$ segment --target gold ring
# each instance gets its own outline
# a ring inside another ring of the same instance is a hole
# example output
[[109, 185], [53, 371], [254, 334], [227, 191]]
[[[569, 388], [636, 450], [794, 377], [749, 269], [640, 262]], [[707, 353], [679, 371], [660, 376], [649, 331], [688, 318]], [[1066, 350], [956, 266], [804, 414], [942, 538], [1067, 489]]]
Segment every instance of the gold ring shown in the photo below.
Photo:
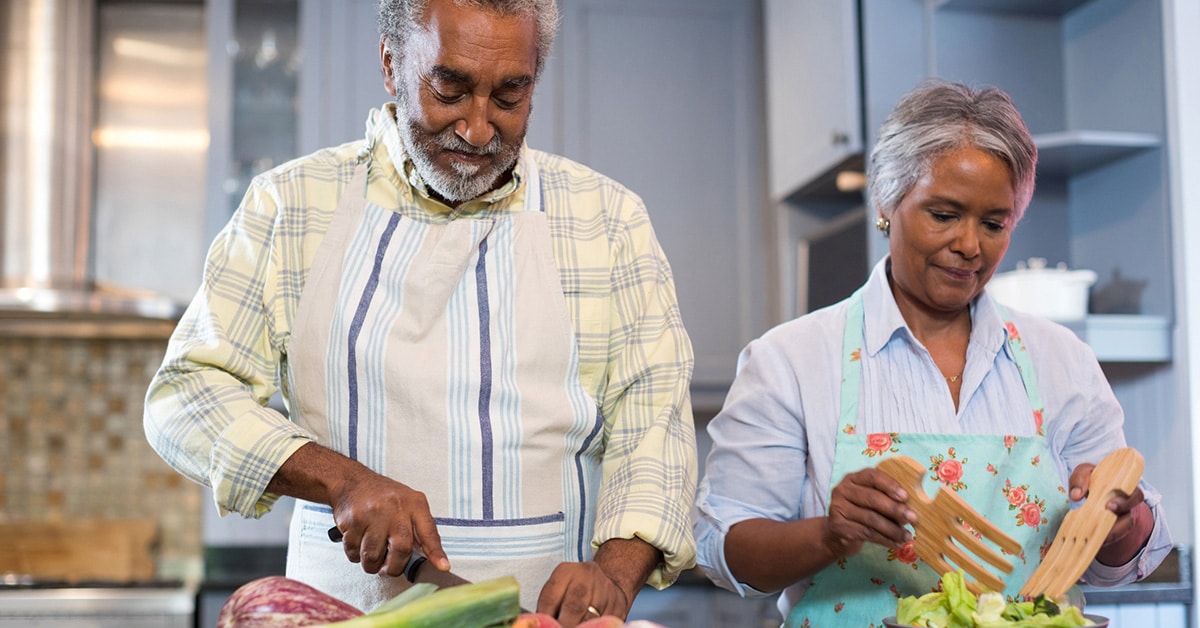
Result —
[[590, 605], [587, 609], [588, 612], [593, 615], [597, 617], [601, 617], [601, 613], [594, 607]]

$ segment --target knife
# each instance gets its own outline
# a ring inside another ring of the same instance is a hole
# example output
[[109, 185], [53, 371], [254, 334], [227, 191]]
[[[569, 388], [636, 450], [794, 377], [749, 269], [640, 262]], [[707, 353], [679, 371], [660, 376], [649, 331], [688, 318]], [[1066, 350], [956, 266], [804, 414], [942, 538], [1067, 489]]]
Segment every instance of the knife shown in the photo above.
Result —
[[[417, 583], [426, 582], [436, 585], [439, 589], [472, 583], [470, 581], [449, 571], [441, 571], [429, 562], [419, 548], [414, 548], [404, 572], [404, 577], [411, 583]], [[333, 526], [327, 532], [329, 539], [336, 543], [342, 542], [343, 535], [337, 527]], [[525, 614], [531, 613], [526, 608], [520, 608], [520, 613]]]
[[[415, 548], [404, 571], [404, 575], [411, 583], [426, 582], [434, 584], [439, 588], [451, 587], [470, 583], [470, 581], [449, 571], [442, 571], [428, 563], [427, 559], [419, 548]], [[343, 535], [337, 527], [333, 526], [328, 531], [328, 536], [332, 542], [342, 542]]]

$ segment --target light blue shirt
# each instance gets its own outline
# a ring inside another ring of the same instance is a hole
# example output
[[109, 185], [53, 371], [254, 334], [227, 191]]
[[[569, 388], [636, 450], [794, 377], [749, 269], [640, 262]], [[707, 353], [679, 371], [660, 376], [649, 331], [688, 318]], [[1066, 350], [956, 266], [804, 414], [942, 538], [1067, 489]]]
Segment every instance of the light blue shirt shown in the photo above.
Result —
[[[844, 301], [777, 326], [749, 344], [738, 357], [738, 372], [723, 408], [707, 428], [713, 444], [698, 493], [694, 527], [698, 548], [698, 563], [714, 583], [747, 597], [768, 595], [734, 579], [725, 560], [725, 536], [732, 525], [754, 517], [785, 521], [826, 515], [840, 406], [842, 343], [848, 302]], [[1036, 435], [1030, 403], [1007, 341], [1008, 332], [994, 302], [985, 292], [972, 304], [972, 327], [957, 411], [944, 378], [928, 352], [907, 327], [888, 285], [885, 258], [876, 265], [864, 288], [865, 340], [862, 358], [862, 389], [857, 426], [859, 433], [888, 432], [980, 433]], [[1096, 463], [1112, 450], [1125, 447], [1124, 416], [1092, 350], [1066, 327], [1010, 309], [1010, 318], [1021, 333], [1035, 369], [1044, 404], [1044, 430], [1053, 459], [1045, 462], [1067, 487], [1070, 470], [1082, 462]], [[1141, 486], [1156, 521], [1147, 547], [1126, 565], [1111, 568], [1094, 562], [1082, 577], [1086, 583], [1110, 587], [1140, 579], [1153, 571], [1172, 547], [1158, 492], [1143, 482]], [[784, 616], [808, 588], [806, 580], [785, 589], [778, 605]]]

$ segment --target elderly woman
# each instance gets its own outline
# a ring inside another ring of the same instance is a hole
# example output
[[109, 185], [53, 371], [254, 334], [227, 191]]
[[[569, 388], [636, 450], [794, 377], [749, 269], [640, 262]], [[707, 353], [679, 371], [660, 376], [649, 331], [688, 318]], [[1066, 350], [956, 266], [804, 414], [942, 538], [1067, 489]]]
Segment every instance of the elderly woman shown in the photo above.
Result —
[[[914, 557], [908, 525], [916, 520], [898, 483], [874, 467], [886, 455], [905, 455], [922, 462], [947, 486], [1023, 545], [1004, 593], [1014, 595], [1034, 569], [1072, 501], [1085, 498], [1092, 467], [1108, 453], [1124, 446], [1123, 414], [1092, 351], [1065, 327], [1000, 306], [984, 292], [1033, 193], [1037, 151], [1022, 119], [1005, 92], [929, 80], [902, 99], [882, 127], [869, 162], [869, 197], [878, 217], [876, 226], [889, 237], [889, 255], [875, 266], [866, 284], [848, 299], [774, 328], [744, 349], [724, 408], [707, 429], [714, 442], [697, 498], [696, 534], [701, 566], [715, 583], [749, 597], [783, 590], [778, 603], [788, 626], [877, 626], [896, 611], [897, 597], [923, 594], [937, 587], [940, 575]], [[1159, 564], [1171, 545], [1158, 494], [1143, 482], [1135, 492], [1108, 501], [1118, 520], [1082, 579], [1091, 584], [1109, 587], [1145, 577]]]

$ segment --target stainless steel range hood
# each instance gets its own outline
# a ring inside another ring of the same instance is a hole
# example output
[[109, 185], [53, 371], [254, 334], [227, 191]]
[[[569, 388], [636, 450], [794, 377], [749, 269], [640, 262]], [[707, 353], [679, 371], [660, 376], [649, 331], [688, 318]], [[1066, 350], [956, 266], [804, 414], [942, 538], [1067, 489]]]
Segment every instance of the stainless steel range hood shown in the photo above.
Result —
[[0, 316], [7, 318], [45, 314], [72, 317], [123, 317], [166, 319], [177, 317], [181, 309], [174, 300], [148, 290], [98, 285], [93, 276], [93, 209], [95, 154], [92, 138], [95, 106], [97, 7], [94, 0], [5, 0], [0, 3], [0, 125], [0, 170], [3, 174], [0, 213]]

